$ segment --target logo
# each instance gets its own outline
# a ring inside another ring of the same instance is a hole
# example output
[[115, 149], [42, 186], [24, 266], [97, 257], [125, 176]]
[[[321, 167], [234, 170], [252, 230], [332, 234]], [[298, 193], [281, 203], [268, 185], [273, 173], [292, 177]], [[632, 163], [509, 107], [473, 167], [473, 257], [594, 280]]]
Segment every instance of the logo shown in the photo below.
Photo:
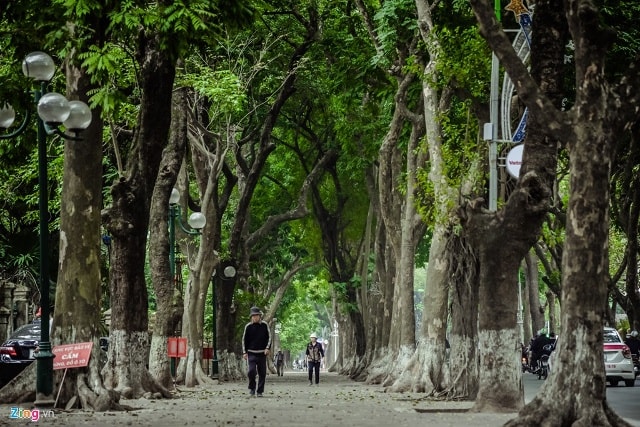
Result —
[[37, 422], [42, 417], [55, 417], [53, 410], [26, 409], [18, 407], [11, 407], [9, 419], [29, 419], [33, 422]]

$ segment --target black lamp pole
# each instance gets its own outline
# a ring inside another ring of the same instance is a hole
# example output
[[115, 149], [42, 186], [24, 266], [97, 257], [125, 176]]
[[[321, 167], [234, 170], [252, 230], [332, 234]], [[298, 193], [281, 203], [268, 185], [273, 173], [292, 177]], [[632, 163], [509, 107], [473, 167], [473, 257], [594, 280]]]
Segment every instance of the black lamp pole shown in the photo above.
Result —
[[[36, 355], [36, 406], [46, 407], [54, 405], [53, 392], [53, 362], [54, 356], [50, 340], [50, 280], [49, 276], [48, 187], [48, 168], [46, 139], [47, 133], [54, 133], [68, 140], [80, 140], [77, 134], [91, 124], [91, 111], [85, 103], [80, 101], [69, 101], [62, 95], [55, 93], [47, 93], [48, 83], [55, 73], [55, 65], [51, 57], [43, 52], [32, 52], [23, 60], [22, 69], [24, 74], [40, 84], [33, 91], [38, 114], [36, 115], [38, 156], [39, 228], [39, 246], [40, 252], [39, 271], [41, 334], [38, 346], [39, 350]], [[15, 112], [11, 106], [3, 102], [0, 106], [0, 128], [9, 128], [14, 122]], [[27, 111], [20, 127], [12, 133], [0, 135], [0, 139], [9, 139], [22, 134], [29, 122], [30, 115]], [[60, 124], [76, 135], [67, 135], [59, 129]]]
[[[40, 269], [41, 315], [41, 337], [39, 343], [39, 350], [36, 355], [36, 406], [53, 406], [53, 362], [54, 356], [50, 340], [50, 294], [49, 263], [48, 199], [48, 166], [46, 144], [46, 131], [43, 120], [36, 115], [37, 127], [38, 155], [39, 178], [38, 176], [39, 194]], [[46, 87], [46, 82], [41, 82], [41, 90], [35, 90], [35, 101], [37, 105]]]

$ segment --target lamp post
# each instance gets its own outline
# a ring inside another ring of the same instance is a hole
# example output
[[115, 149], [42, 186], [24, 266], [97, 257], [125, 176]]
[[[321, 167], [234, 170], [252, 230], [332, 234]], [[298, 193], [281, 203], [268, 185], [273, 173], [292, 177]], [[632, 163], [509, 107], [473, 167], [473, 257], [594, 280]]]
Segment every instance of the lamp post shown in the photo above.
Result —
[[[33, 92], [38, 114], [36, 114], [38, 154], [39, 216], [39, 247], [40, 251], [39, 270], [39, 281], [41, 297], [41, 336], [39, 342], [39, 350], [36, 356], [36, 406], [53, 406], [53, 355], [50, 339], [50, 317], [48, 243], [49, 236], [48, 227], [48, 199], [47, 188], [48, 180], [46, 140], [47, 133], [54, 133], [66, 139], [79, 140], [77, 134], [91, 124], [91, 112], [88, 106], [80, 101], [69, 101], [63, 96], [57, 93], [47, 93], [48, 84], [55, 72], [55, 66], [51, 57], [43, 52], [32, 52], [23, 60], [22, 69], [24, 75], [33, 79], [37, 84]], [[15, 119], [15, 110], [6, 102], [0, 110], [0, 127], [7, 129], [12, 125]], [[23, 122], [16, 131], [5, 135], [0, 135], [2, 139], [12, 138], [21, 134], [29, 122], [30, 115], [27, 111]], [[74, 133], [74, 136], [65, 134], [58, 129], [63, 124], [65, 129]]]
[[176, 281], [176, 245], [175, 230], [176, 218], [179, 225], [183, 232], [190, 235], [200, 235], [202, 230], [206, 224], [206, 218], [201, 212], [195, 212], [191, 214], [187, 222], [191, 229], [186, 228], [182, 223], [181, 214], [181, 209], [179, 204], [180, 198], [179, 191], [175, 188], [173, 188], [170, 197], [169, 204], [170, 202], [169, 223], [170, 265], [170, 269], [174, 282]]
[[334, 317], [333, 322], [333, 329], [331, 333], [331, 335], [334, 341], [333, 346], [333, 362], [335, 363], [337, 359], [338, 353], [338, 323], [336, 319]]
[[[215, 296], [216, 292], [214, 277], [216, 272], [214, 270], [214, 274], [212, 277], [212, 334], [213, 354], [211, 374], [211, 378], [217, 378], [219, 374], [219, 370], [217, 352], [217, 315], [216, 300]], [[227, 261], [221, 265], [222, 274], [220, 276], [222, 281], [233, 281], [237, 274], [236, 268], [232, 263]]]
[[[179, 204], [180, 198], [180, 192], [175, 188], [173, 188], [169, 200], [169, 245], [170, 251], [169, 255], [170, 261], [170, 269], [174, 285], [177, 286], [176, 255], [176, 244], [175, 229], [176, 221], [184, 233], [191, 235], [200, 235], [202, 230], [206, 224], [206, 218], [201, 212], [195, 212], [190, 215], [187, 222], [190, 229], [184, 226], [181, 217], [181, 209]], [[175, 358], [171, 357], [171, 376], [175, 377]], [[180, 292], [182, 295], [182, 288]]]

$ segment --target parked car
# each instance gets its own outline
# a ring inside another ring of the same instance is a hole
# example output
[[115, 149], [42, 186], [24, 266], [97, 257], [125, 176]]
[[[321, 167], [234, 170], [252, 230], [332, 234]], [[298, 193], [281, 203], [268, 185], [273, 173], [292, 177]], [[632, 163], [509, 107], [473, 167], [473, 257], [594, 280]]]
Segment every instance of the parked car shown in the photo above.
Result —
[[606, 378], [610, 385], [616, 387], [620, 381], [624, 381], [627, 387], [631, 387], [635, 386], [635, 375], [631, 352], [629, 348], [620, 336], [616, 329], [608, 327], [604, 327], [604, 358]]
[[35, 360], [35, 354], [41, 334], [41, 324], [38, 320], [22, 326], [15, 330], [5, 342], [0, 347], [0, 388], [16, 376], [30, 364]]

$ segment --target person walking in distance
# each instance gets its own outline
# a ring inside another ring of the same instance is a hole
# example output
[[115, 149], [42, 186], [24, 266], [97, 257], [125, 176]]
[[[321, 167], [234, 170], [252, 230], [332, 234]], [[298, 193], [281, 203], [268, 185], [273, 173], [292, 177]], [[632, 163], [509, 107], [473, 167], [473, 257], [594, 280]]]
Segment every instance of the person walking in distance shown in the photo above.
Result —
[[[248, 373], [250, 396], [262, 397], [264, 390], [267, 366], [267, 356], [269, 355], [271, 342], [270, 339], [270, 332], [268, 324], [262, 321], [262, 311], [257, 307], [250, 308], [250, 317], [251, 321], [245, 326], [242, 340], [243, 354], [243, 358], [248, 361]], [[259, 377], [256, 385], [256, 375]]]
[[317, 342], [317, 337], [315, 333], [310, 334], [310, 342], [307, 346], [306, 353], [308, 365], [309, 379], [309, 385], [313, 385], [313, 374], [315, 371], [315, 384], [318, 385], [319, 383], [319, 376], [321, 361], [324, 356], [324, 352], [323, 348], [321, 344]]
[[280, 350], [278, 350], [275, 357], [275, 362], [278, 376], [283, 376], [284, 362], [284, 353]]

